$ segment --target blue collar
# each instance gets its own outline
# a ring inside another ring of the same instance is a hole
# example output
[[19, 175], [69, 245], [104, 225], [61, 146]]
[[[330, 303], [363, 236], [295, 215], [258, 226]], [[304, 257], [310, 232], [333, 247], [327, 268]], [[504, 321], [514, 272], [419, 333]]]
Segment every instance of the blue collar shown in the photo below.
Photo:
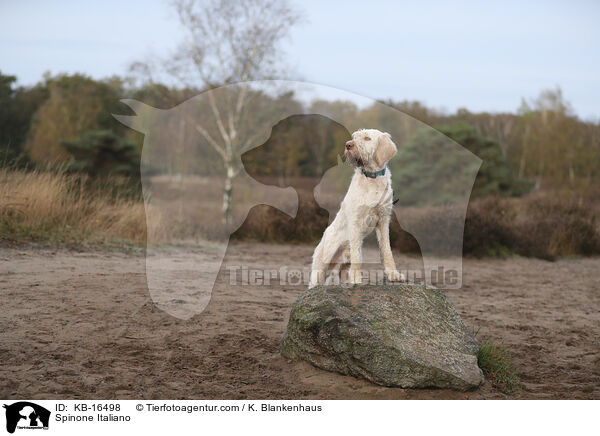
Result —
[[376, 177], [385, 175], [386, 169], [386, 167], [385, 166], [382, 170], [374, 172], [370, 172], [366, 171], [363, 169], [362, 170], [363, 175], [369, 178], [375, 179]]

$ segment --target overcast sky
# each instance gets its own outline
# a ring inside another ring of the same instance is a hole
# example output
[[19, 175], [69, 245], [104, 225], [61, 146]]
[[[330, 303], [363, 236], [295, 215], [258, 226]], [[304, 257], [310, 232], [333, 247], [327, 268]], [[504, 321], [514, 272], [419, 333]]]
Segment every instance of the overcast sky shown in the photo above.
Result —
[[[474, 111], [516, 111], [522, 97], [533, 98], [543, 89], [559, 85], [579, 116], [597, 121], [600, 117], [600, 1], [587, 0], [529, 2], [517, 1], [488, 2], [428, 1], [384, 2], [316, 1], [296, 2], [306, 13], [307, 21], [293, 30], [291, 40], [285, 43], [289, 62], [293, 67], [294, 77], [339, 88], [372, 98], [413, 99], [423, 101], [429, 106], [453, 111], [460, 106]], [[181, 34], [168, 2], [162, 0], [150, 1], [105, 0], [96, 2], [67, 0], [0, 0], [0, 72], [18, 76], [20, 84], [29, 85], [40, 80], [44, 72], [82, 72], [97, 78], [126, 73], [128, 64], [156, 53], [164, 53], [177, 44]]]

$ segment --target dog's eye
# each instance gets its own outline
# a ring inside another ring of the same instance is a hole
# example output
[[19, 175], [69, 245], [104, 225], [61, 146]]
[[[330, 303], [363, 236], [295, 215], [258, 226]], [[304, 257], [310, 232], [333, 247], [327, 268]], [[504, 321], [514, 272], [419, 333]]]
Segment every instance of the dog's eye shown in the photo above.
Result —
[[366, 141], [370, 141], [372, 139], [370, 137], [366, 137], [364, 138]]

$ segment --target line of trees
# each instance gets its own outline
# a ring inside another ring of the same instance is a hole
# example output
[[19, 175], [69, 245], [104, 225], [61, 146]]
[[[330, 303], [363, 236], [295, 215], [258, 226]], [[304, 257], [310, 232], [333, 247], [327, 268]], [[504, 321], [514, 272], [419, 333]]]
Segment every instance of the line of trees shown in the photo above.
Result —
[[600, 168], [600, 121], [583, 121], [576, 116], [570, 104], [565, 100], [561, 88], [542, 90], [537, 97], [528, 100], [523, 99], [520, 106], [515, 113], [473, 113], [465, 109], [459, 109], [453, 114], [445, 114], [428, 109], [418, 102], [404, 102], [398, 103], [391, 101], [387, 103], [433, 126], [457, 122], [465, 122], [473, 125], [481, 136], [492, 138], [500, 143], [504, 155], [518, 177], [532, 180], [535, 184], [534, 189], [565, 189], [584, 195], [595, 192]]
[[[104, 80], [95, 80], [80, 74], [47, 76], [33, 87], [17, 87], [15, 76], [0, 74], [0, 142], [2, 164], [46, 166], [74, 163], [74, 168], [90, 172], [90, 164], [81, 164], [81, 159], [88, 158], [75, 141], [82, 140], [91, 148], [103, 146], [103, 152], [90, 151], [96, 162], [104, 155], [110, 155], [114, 165], [124, 167], [119, 156], [136, 159], [132, 151], [112, 153], [110, 147], [141, 150], [142, 135], [120, 124], [110, 114], [128, 111], [118, 100], [127, 96], [156, 107], [169, 108], [201, 92], [198, 88], [171, 88], [161, 84], [149, 83], [143, 86], [135, 86], [127, 80], [115, 77]], [[502, 173], [507, 164], [517, 178], [531, 181], [534, 189], [567, 189], [582, 196], [593, 193], [598, 182], [600, 166], [600, 123], [582, 121], [575, 115], [559, 89], [543, 91], [537, 98], [524, 102], [515, 113], [473, 113], [463, 109], [449, 115], [430, 109], [418, 102], [384, 102], [434, 127], [466, 146], [475, 133], [481, 137], [494, 140], [502, 154], [479, 156], [499, 173], [491, 177], [501, 184], [501, 177], [513, 177]], [[269, 151], [280, 158], [282, 175], [274, 168], [247, 168], [254, 173], [270, 172], [272, 176], [294, 176], [319, 177], [343, 150], [344, 138], [340, 138], [339, 132], [315, 131], [307, 123], [295, 122]], [[360, 109], [350, 102], [336, 101], [314, 101], [311, 108], [316, 110], [326, 105], [344, 121], [359, 118], [377, 124], [379, 114], [374, 107]], [[396, 132], [390, 132], [400, 146], [411, 143], [401, 125]], [[103, 166], [102, 174], [110, 173], [110, 167]], [[212, 168], [217, 172], [225, 171], [225, 163], [222, 168]], [[116, 138], [107, 141], [107, 131]], [[293, 143], [302, 144], [291, 151]], [[505, 195], [516, 194], [510, 188]], [[89, 135], [100, 130], [105, 134]], [[299, 100], [292, 104], [303, 105]], [[483, 151], [471, 150], [478, 154]]]

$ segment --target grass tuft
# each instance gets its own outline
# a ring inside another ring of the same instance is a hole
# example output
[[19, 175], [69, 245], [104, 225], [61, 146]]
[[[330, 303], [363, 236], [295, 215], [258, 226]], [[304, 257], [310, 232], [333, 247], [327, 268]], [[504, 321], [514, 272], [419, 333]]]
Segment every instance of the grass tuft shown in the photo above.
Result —
[[491, 381], [493, 386], [497, 388], [504, 393], [509, 394], [513, 393], [521, 381], [512, 362], [512, 357], [509, 351], [499, 346], [494, 344], [485, 339], [480, 345], [478, 355], [478, 364], [487, 378]]

